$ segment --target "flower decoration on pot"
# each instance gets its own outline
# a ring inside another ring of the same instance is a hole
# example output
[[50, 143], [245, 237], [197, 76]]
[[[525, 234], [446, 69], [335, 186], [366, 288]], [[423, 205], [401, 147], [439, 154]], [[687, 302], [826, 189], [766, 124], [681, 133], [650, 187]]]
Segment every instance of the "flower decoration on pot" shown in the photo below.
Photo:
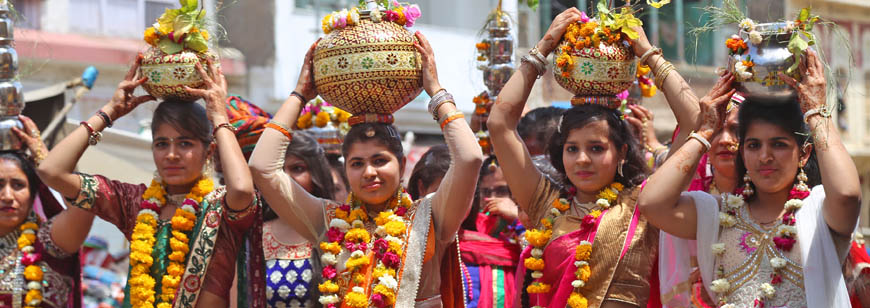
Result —
[[326, 152], [339, 154], [341, 151], [341, 146], [344, 137], [350, 129], [348, 119], [353, 115], [336, 107], [325, 101], [319, 96], [305, 104], [296, 123], [296, 127], [311, 133]]
[[633, 15], [634, 11], [629, 7], [610, 9], [605, 0], [599, 0], [596, 8], [598, 17], [588, 17], [583, 11], [581, 21], [569, 25], [554, 54], [554, 73], [556, 81], [563, 87], [574, 93], [577, 97], [605, 97], [609, 98], [629, 88], [636, 78], [637, 65], [630, 44], [630, 39], [636, 39], [639, 35], [631, 28], [642, 25], [641, 21]]
[[140, 75], [149, 78], [142, 87], [152, 96], [163, 99], [194, 100], [198, 97], [191, 96], [184, 90], [184, 86], [195, 88], [203, 86], [203, 82], [195, 68], [196, 63], [202, 63], [205, 69], [209, 68], [204, 64], [209, 57], [215, 62], [218, 58], [209, 52], [209, 42], [212, 36], [206, 29], [207, 25], [205, 9], [200, 7], [198, 0], [180, 0], [181, 7], [177, 9], [167, 9], [156, 21], [153, 25], [144, 31], [144, 41], [149, 44], [150, 48], [145, 54], [140, 67]]
[[322, 25], [325, 35], [317, 45], [314, 54], [314, 76], [316, 89], [324, 99], [337, 107], [354, 114], [391, 114], [418, 96], [422, 90], [422, 68], [419, 55], [413, 45], [416, 39], [408, 30], [422, 14], [417, 5], [405, 4], [394, 1], [377, 1], [369, 0], [359, 6], [331, 13], [323, 18]]

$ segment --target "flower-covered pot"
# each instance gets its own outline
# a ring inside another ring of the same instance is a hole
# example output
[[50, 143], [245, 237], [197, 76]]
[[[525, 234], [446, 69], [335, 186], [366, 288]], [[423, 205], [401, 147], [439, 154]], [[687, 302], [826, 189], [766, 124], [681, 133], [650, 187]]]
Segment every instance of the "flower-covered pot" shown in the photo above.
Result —
[[556, 48], [553, 58], [553, 72], [557, 83], [577, 96], [613, 96], [624, 91], [630, 87], [635, 80], [637, 67], [634, 54], [630, 46], [622, 42], [613, 45], [601, 43], [597, 47], [593, 46], [578, 49], [574, 48], [568, 51], [574, 64], [572, 69], [566, 73], [570, 76], [563, 76], [563, 70], [555, 63], [564, 52], [562, 47], [571, 43], [563, 39]]
[[[755, 29], [761, 37], [761, 41], [754, 43], [749, 34], [745, 30], [740, 30], [740, 36], [749, 48], [741, 54], [732, 54], [729, 58], [728, 68], [736, 76], [736, 89], [741, 92], [747, 100], [759, 100], [767, 102], [783, 102], [792, 101], [798, 97], [795, 90], [780, 79], [778, 73], [785, 73], [794, 62], [793, 54], [787, 48], [792, 32], [786, 29], [787, 24], [783, 22], [777, 23], [765, 23], [756, 25]], [[750, 68], [746, 69], [744, 63], [750, 63]], [[792, 77], [798, 77], [795, 70]], [[741, 74], [740, 70], [747, 72]], [[738, 71], [738, 65], [742, 67]]]
[[144, 56], [139, 70], [140, 75], [149, 78], [142, 86], [149, 94], [159, 99], [174, 99], [186, 101], [192, 101], [198, 99], [199, 97], [189, 95], [184, 89], [184, 85], [191, 88], [200, 88], [205, 84], [194, 66], [199, 62], [208, 73], [207, 58], [210, 57], [217, 63], [216, 57], [207, 53], [198, 53], [193, 51], [185, 50], [175, 54], [166, 54], [156, 48], [151, 48]]
[[377, 113], [382, 114], [392, 114], [418, 96], [422, 90], [422, 68], [419, 55], [413, 44], [417, 40], [405, 27], [392, 22], [372, 22], [364, 11], [358, 24], [330, 32], [317, 44], [313, 58], [315, 86], [319, 94], [333, 105], [353, 114]]

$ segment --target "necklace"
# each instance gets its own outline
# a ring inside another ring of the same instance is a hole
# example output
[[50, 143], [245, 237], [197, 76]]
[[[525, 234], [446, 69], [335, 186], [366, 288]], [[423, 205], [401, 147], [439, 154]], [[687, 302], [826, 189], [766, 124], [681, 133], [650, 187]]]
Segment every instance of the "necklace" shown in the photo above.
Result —
[[[322, 294], [318, 301], [328, 308], [340, 307], [342, 302], [351, 307], [360, 308], [372, 306], [379, 307], [390, 307], [395, 304], [398, 287], [397, 273], [402, 262], [408, 233], [409, 218], [408, 211], [413, 204], [409, 194], [402, 188], [381, 212], [373, 219], [376, 224], [375, 237], [371, 236], [365, 227], [369, 217], [366, 204], [354, 197], [352, 193], [348, 196], [348, 202], [335, 210], [335, 219], [330, 220], [327, 235], [328, 240], [319, 244], [323, 253], [321, 260], [325, 266], [321, 273], [325, 281], [317, 287]], [[336, 266], [338, 257], [345, 250], [350, 251], [350, 258], [344, 263], [351, 276], [351, 285], [356, 285], [348, 290], [343, 298], [339, 297], [340, 287], [336, 279], [338, 275]], [[366, 286], [366, 277], [362, 270], [370, 264], [374, 256], [375, 266], [372, 273], [372, 286]], [[371, 295], [365, 294], [370, 289]]]
[[[536, 280], [526, 288], [527, 293], [536, 294], [549, 293], [551, 289], [550, 285], [542, 281], [543, 271], [546, 265], [543, 258], [544, 248], [549, 242], [552, 236], [554, 219], [563, 215], [571, 208], [573, 202], [577, 208], [581, 207], [575, 196], [571, 204], [565, 197], [554, 201], [549, 213], [545, 218], [541, 219], [540, 224], [543, 228], [531, 229], [525, 233], [525, 237], [532, 247], [531, 256], [523, 261], [526, 269], [532, 271], [531, 277]], [[573, 291], [568, 299], [568, 305], [572, 308], [587, 307], [588, 301], [579, 289], [583, 287], [591, 275], [591, 268], [588, 262], [591, 256], [592, 243], [584, 240], [576, 246], [574, 267], [576, 267], [575, 278], [572, 282]], [[591, 211], [582, 219], [581, 229], [594, 228], [596, 223], [602, 212], [610, 207], [617, 199], [619, 194], [624, 188], [622, 184], [614, 182], [597, 193], [598, 200], [593, 204], [599, 208]], [[532, 308], [540, 308], [538, 305]]]
[[[809, 194], [809, 190], [805, 182], [807, 178], [802, 169], [797, 177], [798, 181], [790, 191], [788, 199], [784, 205], [785, 213], [782, 218], [771, 222], [776, 225], [771, 229], [764, 231], [771, 233], [775, 248], [783, 252], [789, 252], [796, 242], [796, 213], [803, 205], [803, 201]], [[724, 228], [733, 228], [736, 223], [737, 210], [746, 205], [745, 198], [751, 197], [752, 192], [741, 188], [736, 194], [722, 194], [722, 204], [719, 216], [720, 226]], [[775, 271], [769, 282], [762, 284], [759, 288], [759, 293], [754, 300], [753, 307], [764, 307], [766, 302], [774, 297], [776, 293], [776, 286], [782, 282], [783, 273], [787, 260], [775, 256], [768, 261]], [[734, 304], [727, 303], [726, 296], [731, 290], [731, 282], [727, 278], [718, 278], [712, 282], [711, 288], [719, 297], [719, 308], [735, 308]], [[723, 277], [725, 273], [721, 259], [725, 253], [725, 243], [715, 243], [711, 248], [720, 265], [715, 274], [719, 277]]]
[[156, 179], [152, 180], [151, 184], [142, 195], [142, 200], [132, 236], [130, 259], [130, 302], [133, 307], [153, 307], [156, 299], [160, 299], [157, 308], [170, 308], [172, 304], [183, 273], [187, 254], [190, 250], [188, 237], [195, 223], [200, 205], [204, 197], [214, 189], [214, 182], [208, 178], [202, 178], [193, 187], [179, 207], [170, 221], [172, 228], [172, 236], [169, 241], [172, 252], [167, 256], [170, 261], [165, 274], [160, 278], [161, 288], [159, 295], [156, 289], [156, 277], [151, 277], [151, 268], [155, 261], [152, 256], [155, 245], [160, 212], [167, 202], [167, 194], [161, 183]]
[[27, 291], [25, 295], [25, 307], [34, 307], [39, 306], [42, 302], [43, 297], [42, 290], [43, 285], [42, 281], [44, 273], [41, 267], [37, 263], [41, 261], [41, 253], [35, 251], [33, 244], [36, 242], [36, 233], [39, 227], [34, 221], [27, 221], [19, 227], [20, 233], [17, 243], [20, 254], [19, 264], [25, 266], [23, 274]]

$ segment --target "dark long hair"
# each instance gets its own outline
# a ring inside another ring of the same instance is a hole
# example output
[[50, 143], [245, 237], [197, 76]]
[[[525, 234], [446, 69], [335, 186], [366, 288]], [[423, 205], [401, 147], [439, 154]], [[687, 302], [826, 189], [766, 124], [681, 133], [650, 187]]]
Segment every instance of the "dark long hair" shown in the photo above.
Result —
[[[807, 143], [811, 143], [809, 128], [803, 120], [803, 114], [797, 101], [786, 103], [774, 103], [762, 101], [751, 101], [746, 100], [741, 106], [738, 112], [738, 121], [739, 125], [738, 134], [740, 145], [740, 155], [737, 155], [736, 161], [737, 173], [741, 178], [740, 182], [741, 186], [744, 184], [742, 177], [747, 171], [742, 154], [749, 126], [754, 122], [763, 122], [777, 126], [790, 133], [796, 142], [799, 151], [802, 151], [803, 145]], [[810, 156], [804, 168], [808, 180], [806, 184], [811, 188], [816, 185], [822, 184], [815, 148], [811, 150]]]
[[408, 192], [413, 200], [424, 197], [418, 186], [428, 187], [437, 180], [443, 178], [449, 168], [451, 161], [448, 147], [444, 144], [440, 144], [432, 147], [425, 153], [421, 157], [419, 161], [415, 164], [408, 182]]
[[166, 124], [170, 125], [179, 132], [183, 132], [200, 141], [207, 147], [212, 141], [212, 124], [207, 117], [205, 108], [201, 105], [195, 102], [170, 100], [163, 100], [153, 113], [151, 127], [152, 133], [157, 131], [160, 125]]
[[[313, 187], [311, 194], [315, 197], [332, 200], [335, 191], [329, 163], [326, 158], [322, 146], [318, 143], [316, 139], [306, 132], [294, 131], [292, 140], [287, 149], [285, 156], [293, 155], [301, 159], [306, 165], [311, 176]], [[268, 205], [263, 208], [263, 216], [264, 222], [278, 218]]]
[[15, 152], [5, 152], [0, 152], [0, 160], [4, 160], [12, 162], [24, 173], [28, 181], [28, 189], [32, 200], [34, 201], [39, 191], [40, 180], [32, 163], [24, 157], [23, 153]]
[[565, 168], [562, 160], [563, 156], [563, 148], [571, 130], [582, 128], [590, 123], [601, 120], [606, 121], [609, 128], [609, 134], [608, 139], [619, 149], [626, 145], [627, 149], [623, 169], [623, 175], [617, 174], [614, 180], [628, 187], [639, 185], [644, 179], [649, 170], [643, 157], [640, 145], [628, 123], [622, 119], [621, 112], [597, 105], [579, 105], [569, 109], [563, 114], [561, 123], [558, 130], [552, 134], [548, 148], [551, 164], [565, 179], [563, 184], [567, 187], [573, 186], [565, 175]]
[[342, 146], [342, 154], [345, 159], [349, 159], [348, 152], [353, 144], [373, 140], [377, 141], [381, 145], [386, 147], [400, 162], [404, 157], [404, 153], [401, 138], [398, 131], [393, 125], [377, 123], [361, 123], [351, 127], [344, 139]]

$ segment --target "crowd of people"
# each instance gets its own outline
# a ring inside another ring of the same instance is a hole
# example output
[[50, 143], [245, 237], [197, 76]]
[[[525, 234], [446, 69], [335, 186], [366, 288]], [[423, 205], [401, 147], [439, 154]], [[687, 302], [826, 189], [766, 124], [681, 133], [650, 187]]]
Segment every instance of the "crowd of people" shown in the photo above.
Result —
[[[96, 215], [118, 227], [131, 243], [123, 307], [823, 307], [870, 307], [870, 260], [861, 238], [854, 238], [862, 199], [858, 173], [825, 106], [826, 82], [818, 54], [809, 50], [800, 62], [800, 80], [780, 76], [799, 93], [796, 101], [775, 104], [739, 99], [731, 73], [723, 72], [712, 89], [699, 99], [677, 71], [660, 68], [670, 65], [639, 27], [631, 45], [634, 53], [656, 76], [679, 125], [667, 146], [657, 141], [650, 112], [640, 105], [630, 105], [624, 112], [603, 101], [577, 104], [566, 110], [550, 107], [523, 112], [530, 92], [547, 65], [541, 61], [553, 52], [569, 24], [579, 21], [582, 13], [572, 8], [556, 16], [546, 33], [502, 89], [488, 113], [474, 115], [471, 124], [488, 126], [494, 153], [486, 157], [450, 94], [440, 86], [432, 45], [419, 32], [415, 33], [423, 69], [423, 88], [432, 99], [429, 110], [442, 129], [445, 144], [432, 147], [414, 167], [407, 185], [401, 183], [407, 160], [398, 129], [385, 117], [354, 117], [337, 153], [327, 153], [315, 137], [294, 125], [307, 101], [317, 96], [312, 69], [314, 43], [308, 51], [295, 90], [273, 116], [238, 97], [228, 97], [226, 78], [212, 61], [196, 66], [206, 86], [186, 89], [205, 103], [164, 100], [155, 109], [151, 126], [155, 177], [147, 184], [124, 183], [75, 168], [85, 149], [100, 142], [100, 131], [153, 97], [133, 94], [147, 79], [137, 74], [141, 57], [135, 62], [109, 102], [48, 152], [34, 123], [23, 116], [24, 128], [14, 132], [27, 145], [26, 153], [0, 153], [0, 233], [2, 250], [0, 307], [81, 307], [81, 268], [77, 255]], [[65, 198], [66, 208], [52, 196], [51, 189]]]

